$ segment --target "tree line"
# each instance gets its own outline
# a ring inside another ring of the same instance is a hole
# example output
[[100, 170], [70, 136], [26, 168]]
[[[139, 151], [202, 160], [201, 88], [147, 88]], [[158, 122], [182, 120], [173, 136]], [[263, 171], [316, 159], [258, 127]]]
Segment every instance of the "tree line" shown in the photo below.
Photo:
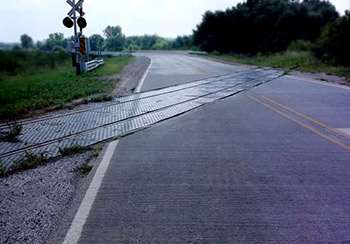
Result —
[[236, 6], [226, 10], [213, 12], [207, 11], [203, 16], [202, 22], [197, 26], [193, 33], [193, 44], [208, 52], [216, 51], [219, 53], [234, 53], [250, 55], [275, 53], [285, 51], [291, 44], [295, 44], [296, 40], [301, 40], [305, 43], [312, 43], [311, 48], [315, 55], [325, 60], [341, 64], [350, 64], [350, 49], [348, 46], [350, 42], [350, 13], [348, 12], [342, 17], [340, 17], [334, 6], [328, 1], [314, 0], [306, 0], [302, 1], [296, 0], [248, 0], [244, 3], [240, 3]]
[[120, 51], [132, 49], [133, 50], [185, 50], [193, 48], [193, 41], [192, 36], [179, 36], [175, 39], [171, 40], [161, 37], [157, 35], [152, 35], [132, 36], [126, 37], [122, 32], [122, 28], [119, 26], [109, 26], [103, 31], [104, 37], [98, 34], [90, 35], [90, 43], [92, 50]]
[[[193, 46], [192, 36], [179, 36], [173, 40], [166, 39], [156, 35], [131, 36], [127, 38], [122, 32], [122, 28], [119, 26], [107, 26], [103, 31], [103, 36], [99, 34], [94, 34], [89, 37], [90, 41], [91, 50], [96, 51], [100, 50], [103, 51], [119, 51], [132, 49], [133, 50], [184, 50], [191, 49]], [[60, 51], [66, 49], [68, 41], [74, 41], [74, 36], [65, 38], [63, 33], [53, 33], [45, 40], [34, 43], [33, 39], [29, 35], [25, 34], [20, 37], [20, 44], [8, 46], [4, 46], [5, 48], [11, 47], [15, 50], [24, 49], [30, 49], [37, 48], [44, 51]]]

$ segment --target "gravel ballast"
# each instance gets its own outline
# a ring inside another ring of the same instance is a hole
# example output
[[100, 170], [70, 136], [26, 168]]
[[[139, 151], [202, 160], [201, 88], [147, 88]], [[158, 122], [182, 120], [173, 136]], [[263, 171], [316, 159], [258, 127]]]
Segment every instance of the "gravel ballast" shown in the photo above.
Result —
[[70, 203], [79, 184], [83, 180], [82, 175], [78, 172], [72, 172], [75, 168], [83, 165], [91, 160], [92, 151], [59, 159], [42, 167], [17, 173], [6, 178], [0, 178], [0, 243], [44, 243], [57, 223], [63, 215], [67, 205]]

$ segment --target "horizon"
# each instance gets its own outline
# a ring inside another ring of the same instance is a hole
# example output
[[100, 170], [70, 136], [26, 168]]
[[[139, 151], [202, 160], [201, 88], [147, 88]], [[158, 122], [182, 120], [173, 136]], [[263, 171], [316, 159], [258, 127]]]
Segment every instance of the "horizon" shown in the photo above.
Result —
[[[212, 2], [209, 0], [193, 0], [190, 2], [183, 0], [165, 2], [160, 0], [144, 1], [146, 0], [131, 0], [127, 3], [122, 3], [114, 8], [106, 8], [106, 6], [111, 5], [115, 6], [115, 2], [111, 0], [105, 0], [105, 4], [85, 1], [84, 6], [85, 17], [88, 23], [88, 27], [84, 31], [85, 35], [99, 34], [103, 36], [102, 30], [109, 25], [112, 26], [120, 25], [123, 32], [127, 37], [132, 36], [155, 35], [167, 39], [174, 39], [178, 36], [191, 35], [193, 30], [201, 22], [203, 14], [207, 11], [225, 10], [245, 1], [239, 0], [219, 0]], [[30, 36], [35, 42], [47, 39], [49, 34], [58, 32], [63, 33], [65, 37], [69, 37], [73, 35], [72, 29], [66, 29], [61, 22], [71, 8], [65, 1], [51, 3], [38, 0], [19, 0], [21, 4], [10, 2], [2, 3], [2, 8], [0, 11], [0, 23], [13, 23], [10, 30], [7, 26], [0, 25], [0, 32], [5, 33], [0, 40], [1, 43], [19, 43], [21, 35], [26, 34]], [[348, 0], [330, 0], [340, 14], [344, 16], [345, 10], [350, 9], [350, 3], [347, 3]], [[23, 15], [23, 7], [32, 13]], [[55, 8], [53, 12], [48, 8]], [[21, 18], [16, 18], [21, 14]], [[46, 25], [41, 24], [45, 21]]]

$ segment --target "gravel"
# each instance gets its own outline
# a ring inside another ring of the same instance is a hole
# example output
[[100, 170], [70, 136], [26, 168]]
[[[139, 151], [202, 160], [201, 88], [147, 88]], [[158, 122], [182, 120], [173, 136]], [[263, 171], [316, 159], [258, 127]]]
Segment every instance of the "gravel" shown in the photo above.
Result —
[[[61, 220], [64, 216], [83, 179], [81, 174], [72, 170], [87, 163], [93, 164], [91, 151], [58, 159], [44, 166], [31, 170], [19, 172], [6, 178], [0, 178], [0, 244], [32, 243], [39, 244], [47, 242]], [[123, 96], [132, 94], [142, 76], [149, 65], [150, 59], [143, 57], [135, 57], [133, 61], [118, 74], [106, 77], [106, 78], [119, 80], [115, 89], [112, 94], [114, 96]], [[86, 104], [70, 110], [57, 111], [53, 113], [45, 114], [44, 116], [64, 113], [68, 111], [71, 112], [77, 109], [86, 108], [90, 104]]]
[[13, 244], [18, 243], [44, 243], [62, 216], [67, 206], [72, 199], [77, 188], [82, 180], [82, 175], [77, 172], [71, 172], [76, 168], [90, 161], [92, 153], [92, 151], [59, 159], [42, 167], [17, 173], [6, 178], [0, 178], [0, 243], [9, 243]]

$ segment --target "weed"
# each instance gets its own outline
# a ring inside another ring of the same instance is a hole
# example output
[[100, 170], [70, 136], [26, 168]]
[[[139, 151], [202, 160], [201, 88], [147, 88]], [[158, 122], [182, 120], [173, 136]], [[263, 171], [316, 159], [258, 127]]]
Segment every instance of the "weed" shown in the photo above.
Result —
[[78, 145], [80, 144], [76, 144], [70, 147], [60, 148], [59, 147], [59, 151], [62, 156], [66, 156], [79, 153], [85, 152], [93, 149], [90, 147], [84, 146]]
[[7, 165], [5, 165], [1, 157], [0, 158], [0, 178], [4, 177], [2, 178], [4, 178], [8, 176], [9, 170]]
[[94, 166], [87, 165], [89, 164], [83, 164], [85, 165], [75, 167], [71, 172], [76, 173], [76, 172], [80, 173], [83, 177], [86, 177], [91, 171], [93, 167]]
[[290, 74], [291, 71], [289, 70], [287, 70], [283, 72], [283, 76]]
[[83, 104], [88, 104], [89, 100], [87, 97], [84, 97], [83, 100]]
[[132, 88], [131, 91], [133, 94], [135, 92], [136, 88]]
[[31, 152], [25, 151], [25, 156], [21, 159], [18, 160], [14, 162], [14, 171], [29, 169], [35, 168], [46, 164], [49, 162], [51, 158], [48, 157], [43, 154], [38, 155]]
[[96, 158], [99, 156], [100, 152], [99, 151], [95, 151], [93, 154], [93, 157]]
[[18, 136], [21, 135], [23, 128], [23, 126], [15, 121], [14, 122], [8, 123], [7, 122], [8, 128], [8, 130], [7, 131], [3, 133], [2, 137], [0, 139], [4, 141], [11, 142], [18, 142]]
[[9, 129], [9, 134], [14, 137], [16, 137], [20, 135], [23, 129], [23, 126], [22, 125], [17, 123], [15, 120], [13, 123], [8, 123]]
[[100, 94], [95, 96], [94, 96], [89, 100], [92, 102], [98, 102], [111, 101], [113, 100], [113, 96], [105, 94]]

